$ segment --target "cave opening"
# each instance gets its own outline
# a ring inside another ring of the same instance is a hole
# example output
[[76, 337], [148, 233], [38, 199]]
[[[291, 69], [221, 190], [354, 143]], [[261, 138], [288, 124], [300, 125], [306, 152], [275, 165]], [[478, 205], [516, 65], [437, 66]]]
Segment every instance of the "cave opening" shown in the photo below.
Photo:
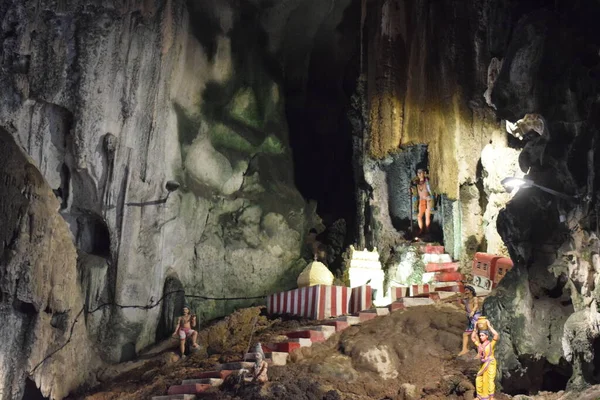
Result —
[[502, 392], [513, 396], [522, 395], [534, 395], [543, 391], [557, 392], [566, 389], [568, 382], [572, 375], [573, 371], [572, 366], [562, 356], [557, 364], [553, 364], [543, 357], [539, 358], [531, 355], [523, 355], [519, 357], [520, 367], [518, 371], [512, 371], [502, 377]]
[[540, 391], [558, 392], [566, 389], [569, 381], [573, 373], [572, 367], [562, 356], [558, 364], [559, 365], [553, 365], [546, 361], [545, 362], [542, 383]]
[[595, 337], [592, 342], [593, 359], [590, 370], [589, 376], [586, 377], [587, 381], [592, 384], [600, 384], [600, 337]]
[[305, 199], [316, 201], [318, 214], [327, 228], [342, 218], [347, 223], [345, 245], [354, 238], [356, 226], [356, 186], [353, 175], [353, 129], [348, 116], [351, 106], [351, 96], [355, 94], [360, 65], [359, 40], [360, 2], [351, 2], [348, 6], [340, 3], [331, 8], [329, 16], [318, 29], [310, 44], [292, 42], [288, 44], [289, 52], [284, 58], [284, 91], [286, 102], [285, 112], [289, 128], [290, 143], [294, 165], [294, 175], [296, 186]]
[[77, 220], [76, 242], [79, 249], [89, 254], [107, 258], [110, 256], [110, 235], [108, 227], [106, 223], [101, 217], [94, 214], [85, 214], [77, 217], [76, 222]]
[[44, 396], [41, 391], [37, 386], [35, 382], [28, 377], [25, 381], [25, 386], [24, 393], [22, 399], [25, 400], [49, 400], [49, 398]]

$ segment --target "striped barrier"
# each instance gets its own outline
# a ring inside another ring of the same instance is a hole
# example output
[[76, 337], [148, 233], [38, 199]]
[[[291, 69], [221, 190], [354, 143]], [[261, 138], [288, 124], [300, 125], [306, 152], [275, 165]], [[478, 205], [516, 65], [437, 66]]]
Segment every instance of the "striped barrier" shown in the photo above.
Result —
[[397, 287], [391, 287], [390, 290], [390, 294], [392, 301], [392, 302], [402, 298], [410, 296], [409, 295], [409, 287], [407, 286], [399, 286]]
[[434, 291], [433, 286], [432, 286], [428, 284], [424, 284], [420, 285], [411, 285], [409, 291], [410, 298], [411, 297], [420, 296], [429, 294], [429, 293]]
[[316, 285], [314, 286], [306, 287], [278, 293], [267, 296], [267, 310], [269, 314], [289, 314], [296, 315], [318, 320], [347, 314], [349, 313], [350, 303], [351, 289], [347, 287], [337, 286]]
[[367, 285], [364, 285], [352, 288], [351, 296], [350, 313], [357, 313], [363, 310], [370, 309], [372, 305], [372, 290], [371, 286]]

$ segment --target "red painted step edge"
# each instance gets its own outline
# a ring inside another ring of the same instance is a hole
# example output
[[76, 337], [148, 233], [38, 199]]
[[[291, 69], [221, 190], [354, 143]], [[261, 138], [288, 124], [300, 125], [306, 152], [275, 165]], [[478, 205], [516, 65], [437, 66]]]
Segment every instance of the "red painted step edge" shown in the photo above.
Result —
[[447, 272], [452, 272], [457, 271], [459, 267], [459, 263], [457, 262], [450, 262], [448, 263], [430, 263], [426, 264], [425, 268], [426, 272], [440, 272], [438, 271]]
[[452, 282], [464, 280], [464, 275], [458, 272], [438, 272], [433, 276], [433, 280], [436, 282]]
[[208, 389], [212, 387], [211, 385], [203, 384], [188, 384], [184, 385], [177, 385], [171, 386], [168, 390], [168, 395], [187, 394], [196, 394], [201, 393]]
[[292, 342], [283, 342], [274, 344], [272, 345], [275, 347], [275, 351], [280, 352], [285, 352], [290, 353], [297, 349], [301, 347], [300, 343]]
[[348, 322], [344, 321], [330, 321], [323, 324], [329, 326], [334, 326], [336, 332], [342, 331], [350, 326]]
[[286, 336], [290, 338], [307, 338], [312, 340], [313, 341], [324, 341], [325, 339], [324, 333], [320, 331], [308, 330], [304, 330], [302, 331], [295, 331], [287, 333]]

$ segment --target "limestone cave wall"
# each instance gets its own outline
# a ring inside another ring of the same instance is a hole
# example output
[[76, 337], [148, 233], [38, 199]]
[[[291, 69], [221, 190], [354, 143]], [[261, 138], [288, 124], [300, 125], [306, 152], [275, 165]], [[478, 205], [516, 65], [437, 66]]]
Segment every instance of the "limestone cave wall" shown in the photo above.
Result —
[[[304, 263], [301, 257], [302, 238], [315, 217], [294, 185], [294, 169], [286, 119], [281, 54], [286, 44], [311, 47], [315, 36], [290, 36], [287, 19], [303, 20], [308, 32], [316, 32], [332, 11], [342, 16], [347, 4], [302, 18], [308, 9], [299, 0], [278, 3], [247, 1], [94, 1], [82, 0], [29, 2], [2, 0], [0, 4], [0, 125], [3, 143], [11, 143], [15, 158], [17, 146], [31, 157], [31, 164], [19, 159], [43, 189], [50, 210], [38, 218], [52, 218], [53, 223], [43, 224], [30, 212], [28, 229], [26, 213], [10, 215], [18, 199], [9, 191], [1, 192], [3, 246], [1, 304], [3, 315], [15, 323], [1, 331], [0, 399], [20, 398], [28, 376], [46, 397], [61, 398], [76, 387], [94, 382], [94, 372], [104, 362], [113, 363], [131, 360], [139, 350], [170, 334], [184, 294], [202, 323], [241, 306], [262, 303], [264, 294], [292, 287]], [[74, 327], [70, 342], [29, 376], [30, 367], [66, 341], [72, 322]], [[17, 233], [29, 229], [45, 245], [23, 247]], [[6, 181], [15, 194], [28, 188], [20, 179]], [[2, 177], [20, 173], [13, 163], [1, 167]], [[64, 366], [77, 366], [79, 372], [62, 379]], [[166, 188], [167, 181], [178, 181], [180, 188], [169, 194]], [[34, 288], [39, 299], [26, 294]]]

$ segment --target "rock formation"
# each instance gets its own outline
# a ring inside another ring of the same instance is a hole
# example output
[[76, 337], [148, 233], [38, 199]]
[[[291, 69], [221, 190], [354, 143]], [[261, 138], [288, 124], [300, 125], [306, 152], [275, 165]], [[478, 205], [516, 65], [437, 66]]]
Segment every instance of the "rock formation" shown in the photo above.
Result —
[[[0, 395], [1, 399], [18, 398], [32, 381], [49, 398], [61, 398], [78, 385], [93, 383], [101, 362], [129, 361], [144, 347], [167, 336], [184, 300], [189, 301], [202, 322], [260, 301], [265, 293], [291, 288], [305, 263], [301, 259], [303, 237], [318, 219], [304, 198], [313, 200], [331, 235], [328, 252], [338, 259], [349, 239], [360, 247], [379, 248], [384, 265], [406, 232], [409, 215], [407, 183], [417, 163], [429, 164], [434, 190], [443, 195], [437, 215], [447, 250], [467, 266], [474, 251], [508, 252], [517, 265], [485, 307], [502, 332], [500, 379], [506, 392], [583, 387], [600, 381], [596, 284], [598, 264], [598, 89], [600, 38], [595, 27], [600, 10], [595, 2], [484, 0], [467, 4], [455, 1], [357, 0], [252, 0], [38, 1], [0, 0], [0, 131], [1, 216], [0, 313], [14, 324], [0, 328], [0, 358]], [[534, 188], [519, 191], [499, 215], [509, 198], [498, 181], [512, 174], [525, 174], [539, 184], [578, 198], [571, 203]], [[65, 375], [64, 365], [78, 365], [78, 372]], [[546, 370], [550, 378], [535, 378]]]
[[[38, 227], [34, 217], [30, 217], [32, 233], [48, 243], [10, 257], [58, 258], [74, 269], [50, 290], [56, 300], [31, 299], [27, 292], [39, 287], [39, 296], [49, 296], [44, 277], [53, 277], [51, 272], [16, 277], [7, 272], [17, 267], [3, 260], [1, 271], [8, 281], [0, 296], [5, 314], [16, 321], [1, 353], [5, 360], [14, 360], [13, 368], [0, 370], [1, 398], [16, 398], [23, 391], [25, 371], [68, 338], [69, 330], [83, 304], [86, 311], [78, 317], [71, 341], [31, 376], [44, 395], [60, 399], [74, 387], [92, 379], [74, 374], [63, 380], [60, 363], [82, 349], [95, 348], [105, 362], [125, 361], [169, 331], [184, 292], [202, 321], [227, 314], [236, 307], [261, 301], [263, 294], [292, 287], [304, 263], [299, 261], [305, 218], [305, 201], [295, 188], [280, 73], [272, 55], [279, 50], [286, 26], [275, 27], [253, 2], [187, 2], [179, 0], [134, 2], [46, 1], [34, 3], [6, 0], [0, 2], [0, 65], [0, 125], [34, 161], [27, 169], [41, 186], [45, 180], [58, 200], [48, 199], [54, 212], [39, 218], [64, 218], [61, 231], [50, 224]], [[37, 318], [52, 319], [64, 332], [29, 335], [29, 323]], [[14, 229], [26, 221], [2, 222], [5, 255], [13, 245]], [[75, 358], [64, 364], [77, 366], [82, 376], [94, 370], [93, 362]], [[19, 204], [5, 192], [1, 194], [3, 217]], [[299, 5], [289, 2], [272, 17], [281, 22]], [[164, 185], [171, 179], [181, 183], [180, 189], [168, 195]], [[264, 48], [265, 26], [272, 30], [273, 49]], [[24, 182], [8, 180], [11, 190], [25, 192]], [[30, 340], [31, 354], [24, 354], [16, 341]], [[17, 265], [38, 268], [32, 260]], [[81, 355], [93, 359], [91, 350]]]

